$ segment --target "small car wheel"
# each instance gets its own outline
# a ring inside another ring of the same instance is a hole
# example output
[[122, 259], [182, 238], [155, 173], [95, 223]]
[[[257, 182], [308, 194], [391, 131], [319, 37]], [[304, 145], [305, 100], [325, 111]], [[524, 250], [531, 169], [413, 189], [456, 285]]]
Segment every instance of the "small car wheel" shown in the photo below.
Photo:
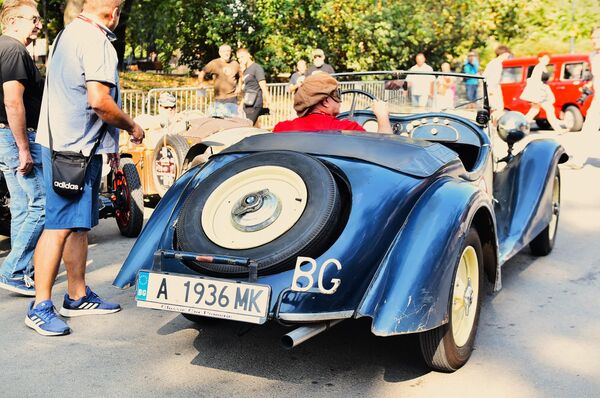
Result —
[[143, 226], [144, 198], [140, 178], [133, 160], [129, 158], [121, 158], [119, 169], [113, 179], [113, 201], [115, 209], [115, 218], [120, 231], [123, 236], [130, 237], [137, 237], [140, 233]]
[[179, 178], [183, 172], [184, 166], [184, 161], [190, 147], [184, 137], [177, 135], [167, 135], [166, 137], [159, 139], [154, 151], [153, 156], [152, 174], [155, 188], [161, 198], [173, 184], [177, 178]]
[[6, 183], [4, 176], [0, 174], [0, 234], [5, 236], [10, 237], [11, 233], [11, 224], [10, 201], [10, 195]]
[[472, 353], [479, 320], [483, 286], [483, 263], [482, 248], [478, 233], [475, 229], [471, 228], [464, 242], [461, 256], [455, 269], [454, 279], [449, 302], [449, 322], [435, 329], [424, 332], [419, 335], [422, 355], [428, 366], [432, 369], [447, 372], [452, 372], [463, 366], [467, 361]]
[[552, 214], [551, 219], [547, 227], [530, 242], [530, 249], [533, 255], [538, 256], [546, 256], [552, 251], [555, 242], [558, 225], [560, 209], [560, 173], [558, 167], [556, 169], [552, 190]]
[[566, 107], [564, 111], [564, 119], [566, 124], [569, 131], [579, 131], [583, 128], [584, 119], [580, 109], [573, 105], [571, 105]]
[[544, 130], [551, 130], [552, 128], [552, 127], [547, 119], [536, 119], [535, 121], [539, 129]]
[[[330, 238], [335, 230], [341, 210], [340, 193], [332, 174], [325, 165], [313, 157], [295, 152], [273, 151], [252, 154], [235, 160], [206, 178], [186, 199], [177, 224], [177, 246], [182, 250], [211, 255], [227, 255], [251, 258], [257, 262], [259, 273], [266, 274], [292, 268], [298, 255], [311, 257], [320, 255], [330, 242]], [[201, 272], [218, 275], [237, 276], [247, 275], [248, 267], [190, 262], [189, 266]]]

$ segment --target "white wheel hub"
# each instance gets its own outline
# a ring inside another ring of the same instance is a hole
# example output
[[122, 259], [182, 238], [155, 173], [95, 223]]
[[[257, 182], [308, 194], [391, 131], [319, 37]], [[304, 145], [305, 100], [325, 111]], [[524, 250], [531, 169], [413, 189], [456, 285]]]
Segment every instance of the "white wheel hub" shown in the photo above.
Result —
[[300, 218], [306, 206], [308, 197], [306, 185], [300, 176], [288, 168], [277, 166], [259, 166], [241, 172], [229, 178], [219, 185], [209, 196], [203, 209], [201, 220], [202, 227], [208, 238], [215, 244], [225, 248], [239, 250], [257, 247], [268, 243], [276, 239], [293, 227]]
[[472, 246], [467, 246], [462, 254], [456, 274], [454, 284], [452, 307], [452, 327], [453, 337], [456, 345], [460, 347], [464, 346], [468, 341], [474, 324], [478, 302], [479, 282], [479, 268], [477, 254], [475, 250]]

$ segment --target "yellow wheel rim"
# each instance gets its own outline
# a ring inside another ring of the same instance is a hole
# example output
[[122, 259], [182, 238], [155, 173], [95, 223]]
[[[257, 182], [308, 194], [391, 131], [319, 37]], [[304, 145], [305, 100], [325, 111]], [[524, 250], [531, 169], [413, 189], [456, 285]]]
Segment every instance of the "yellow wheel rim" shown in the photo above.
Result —
[[306, 185], [300, 176], [293, 171], [284, 167], [276, 166], [260, 166], [243, 171], [229, 178], [216, 188], [208, 198], [202, 212], [201, 222], [203, 230], [209, 239], [215, 244], [225, 248], [238, 250], [254, 248], [268, 243], [278, 238], [295, 225], [300, 218], [306, 206], [308, 197]]
[[552, 214], [549, 226], [549, 239], [553, 239], [555, 235], [558, 223], [558, 219], [560, 210], [560, 180], [557, 174], [554, 180], [552, 202]]
[[465, 346], [472, 332], [478, 304], [479, 280], [479, 268], [477, 255], [475, 250], [472, 246], [468, 246], [464, 250], [461, 256], [454, 282], [452, 306], [452, 331], [455, 344], [459, 347]]

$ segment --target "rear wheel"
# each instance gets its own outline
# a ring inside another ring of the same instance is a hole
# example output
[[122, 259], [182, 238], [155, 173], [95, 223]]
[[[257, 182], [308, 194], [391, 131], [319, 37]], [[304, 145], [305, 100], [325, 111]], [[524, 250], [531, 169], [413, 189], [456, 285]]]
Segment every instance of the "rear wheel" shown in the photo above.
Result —
[[143, 211], [144, 207], [143, 192], [138, 172], [132, 159], [128, 158], [121, 158], [119, 169], [115, 174], [113, 181], [113, 196], [112, 198], [115, 209], [115, 218], [120, 231], [123, 236], [130, 237], [137, 237], [141, 231], [143, 224]]
[[555, 242], [558, 225], [560, 209], [560, 173], [558, 168], [556, 168], [552, 191], [552, 215], [548, 226], [530, 242], [530, 248], [533, 255], [540, 256], [548, 255], [552, 250]]
[[465, 240], [460, 258], [455, 270], [454, 281], [451, 291], [449, 306], [449, 319], [448, 323], [429, 331], [419, 334], [421, 350], [425, 361], [431, 369], [447, 372], [453, 372], [465, 364], [472, 353], [478, 325], [481, 304], [483, 281], [483, 274], [482, 247], [477, 231], [472, 227]]
[[190, 147], [184, 137], [177, 135], [167, 135], [166, 137], [159, 139], [154, 151], [152, 173], [155, 187], [158, 194], [162, 197], [173, 184], [177, 178], [179, 178], [183, 172], [184, 166], [184, 161]]
[[563, 117], [566, 127], [570, 131], [579, 131], [583, 128], [584, 119], [580, 109], [573, 105], [571, 105], [566, 107], [564, 111], [564, 117]]

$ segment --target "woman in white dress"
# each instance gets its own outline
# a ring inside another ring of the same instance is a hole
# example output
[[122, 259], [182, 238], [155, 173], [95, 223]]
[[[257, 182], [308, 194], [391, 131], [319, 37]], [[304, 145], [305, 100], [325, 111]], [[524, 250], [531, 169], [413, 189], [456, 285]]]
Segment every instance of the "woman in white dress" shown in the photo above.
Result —
[[550, 53], [543, 52], [538, 55], [538, 62], [535, 66], [530, 77], [527, 80], [526, 85], [520, 97], [523, 100], [531, 103], [531, 107], [525, 116], [528, 122], [532, 122], [538, 114], [541, 108], [545, 111], [547, 119], [555, 132], [560, 133], [568, 132], [561, 124], [555, 113], [554, 107], [555, 97], [546, 81], [550, 78], [547, 70], [547, 66], [550, 61]]

